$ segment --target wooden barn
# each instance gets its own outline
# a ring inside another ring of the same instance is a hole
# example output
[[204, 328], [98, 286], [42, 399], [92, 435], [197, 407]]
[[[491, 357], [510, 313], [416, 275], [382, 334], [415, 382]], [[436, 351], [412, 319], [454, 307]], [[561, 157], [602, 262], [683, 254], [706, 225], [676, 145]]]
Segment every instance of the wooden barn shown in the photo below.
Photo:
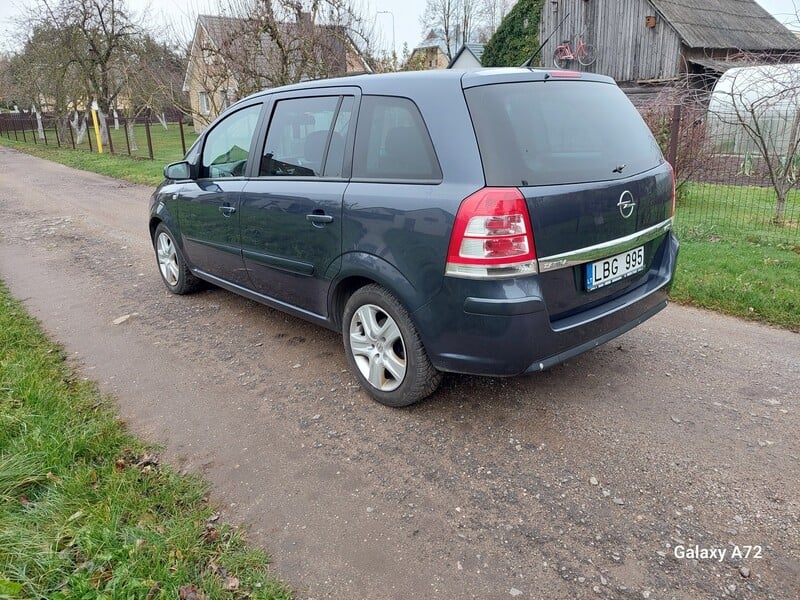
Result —
[[800, 40], [753, 0], [543, 0], [539, 39], [544, 40], [555, 31], [552, 37], [542, 50], [541, 65], [552, 66], [552, 58], [557, 46], [567, 39], [573, 44], [578, 37], [594, 46], [597, 58], [593, 65], [581, 67], [577, 61], [570, 61], [565, 68], [606, 74], [621, 82], [668, 80], [687, 72], [722, 71], [721, 62], [744, 52], [777, 56], [800, 51]]

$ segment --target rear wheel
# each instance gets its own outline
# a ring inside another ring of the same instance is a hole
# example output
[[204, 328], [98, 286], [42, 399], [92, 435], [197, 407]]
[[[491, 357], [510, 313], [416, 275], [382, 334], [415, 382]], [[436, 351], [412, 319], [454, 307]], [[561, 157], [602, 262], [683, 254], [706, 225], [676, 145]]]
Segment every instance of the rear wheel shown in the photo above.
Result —
[[578, 51], [577, 56], [579, 63], [584, 66], [588, 66], [594, 63], [596, 59], [596, 54], [594, 46], [590, 44], [586, 44], [581, 48], [583, 49]]
[[165, 284], [169, 291], [177, 295], [181, 295], [193, 292], [199, 287], [201, 281], [192, 274], [171, 233], [164, 224], [160, 223], [156, 228], [153, 241], [160, 273]]
[[342, 332], [348, 363], [362, 386], [380, 403], [394, 407], [408, 406], [428, 396], [435, 391], [441, 381], [441, 375], [430, 363], [415, 327], [405, 309], [393, 295], [379, 285], [368, 285], [357, 290], [349, 299], [344, 309]]
[[566, 52], [562, 47], [558, 47], [555, 51], [553, 57], [553, 63], [556, 68], [561, 69], [565, 68], [568, 61], [566, 57]]

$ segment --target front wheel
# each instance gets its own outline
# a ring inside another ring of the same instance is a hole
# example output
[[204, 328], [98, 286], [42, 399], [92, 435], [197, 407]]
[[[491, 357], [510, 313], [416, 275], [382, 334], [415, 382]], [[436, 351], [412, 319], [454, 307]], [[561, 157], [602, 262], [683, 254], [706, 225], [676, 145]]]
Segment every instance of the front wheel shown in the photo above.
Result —
[[380, 403], [393, 407], [404, 407], [421, 400], [433, 393], [440, 383], [441, 375], [432, 365], [425, 351], [415, 327], [404, 307], [391, 293], [377, 285], [368, 285], [356, 291], [347, 302], [343, 315], [342, 335], [348, 363], [362, 386]]
[[585, 44], [582, 49], [577, 52], [577, 56], [579, 63], [583, 66], [588, 66], [594, 63], [597, 57], [594, 46], [590, 44]]
[[567, 62], [566, 53], [563, 48], [560, 47], [555, 50], [553, 57], [553, 63], [556, 68], [561, 69], [565, 68]]
[[153, 241], [158, 265], [161, 276], [168, 290], [174, 294], [181, 295], [190, 293], [199, 287], [200, 281], [191, 272], [169, 229], [161, 222], [155, 230]]

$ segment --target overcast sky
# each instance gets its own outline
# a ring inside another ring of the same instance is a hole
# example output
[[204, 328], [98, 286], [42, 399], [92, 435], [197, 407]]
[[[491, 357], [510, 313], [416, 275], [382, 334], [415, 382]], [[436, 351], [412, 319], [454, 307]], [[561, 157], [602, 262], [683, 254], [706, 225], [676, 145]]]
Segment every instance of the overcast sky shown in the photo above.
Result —
[[[398, 56], [405, 41], [411, 49], [422, 39], [422, 28], [420, 24], [420, 17], [424, 10], [426, 0], [361, 0], [368, 9], [364, 12], [375, 20], [376, 28], [383, 42], [383, 47], [387, 50], [391, 49], [393, 33]], [[170, 24], [190, 33], [197, 13], [213, 14], [214, 0], [127, 0], [127, 5], [138, 14], [145, 16], [145, 25], [162, 26]], [[8, 50], [18, 48], [19, 42], [14, 35], [13, 20], [21, 14], [21, 7], [33, 5], [32, 0], [0, 0], [0, 50]], [[756, 0], [779, 20], [795, 30], [800, 30], [797, 17], [800, 0]]]
[[[416, 46], [421, 39], [420, 17], [424, 10], [426, 0], [358, 0], [365, 8], [364, 13], [375, 22], [376, 31], [380, 36], [384, 49], [390, 50], [394, 36], [397, 52], [401, 54], [403, 43], [408, 43], [410, 49]], [[190, 34], [197, 14], [215, 14], [216, 0], [125, 0], [128, 7], [134, 12], [145, 17], [145, 25], [155, 27], [174, 26]], [[19, 40], [15, 39], [13, 22], [23, 13], [22, 7], [32, 5], [31, 0], [0, 0], [0, 50], [11, 50], [19, 47]]]

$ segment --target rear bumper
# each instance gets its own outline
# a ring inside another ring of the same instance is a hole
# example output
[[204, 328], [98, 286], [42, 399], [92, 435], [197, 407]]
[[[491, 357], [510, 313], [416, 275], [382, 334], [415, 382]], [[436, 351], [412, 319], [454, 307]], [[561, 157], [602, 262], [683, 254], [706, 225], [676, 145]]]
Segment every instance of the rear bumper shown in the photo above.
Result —
[[526, 369], [526, 373], [542, 371], [547, 369], [582, 353], [588, 351], [609, 341], [629, 331], [650, 318], [668, 306], [665, 299], [632, 320], [615, 329], [589, 341], [547, 358], [532, 364]]
[[632, 329], [665, 308], [678, 253], [678, 241], [670, 232], [665, 238], [660, 255], [648, 272], [635, 286], [599, 305], [557, 320], [551, 320], [536, 276], [503, 282], [482, 282], [448, 279], [441, 292], [432, 302], [413, 314], [434, 367], [443, 371], [492, 376], [510, 376], [543, 370], [600, 345]]

